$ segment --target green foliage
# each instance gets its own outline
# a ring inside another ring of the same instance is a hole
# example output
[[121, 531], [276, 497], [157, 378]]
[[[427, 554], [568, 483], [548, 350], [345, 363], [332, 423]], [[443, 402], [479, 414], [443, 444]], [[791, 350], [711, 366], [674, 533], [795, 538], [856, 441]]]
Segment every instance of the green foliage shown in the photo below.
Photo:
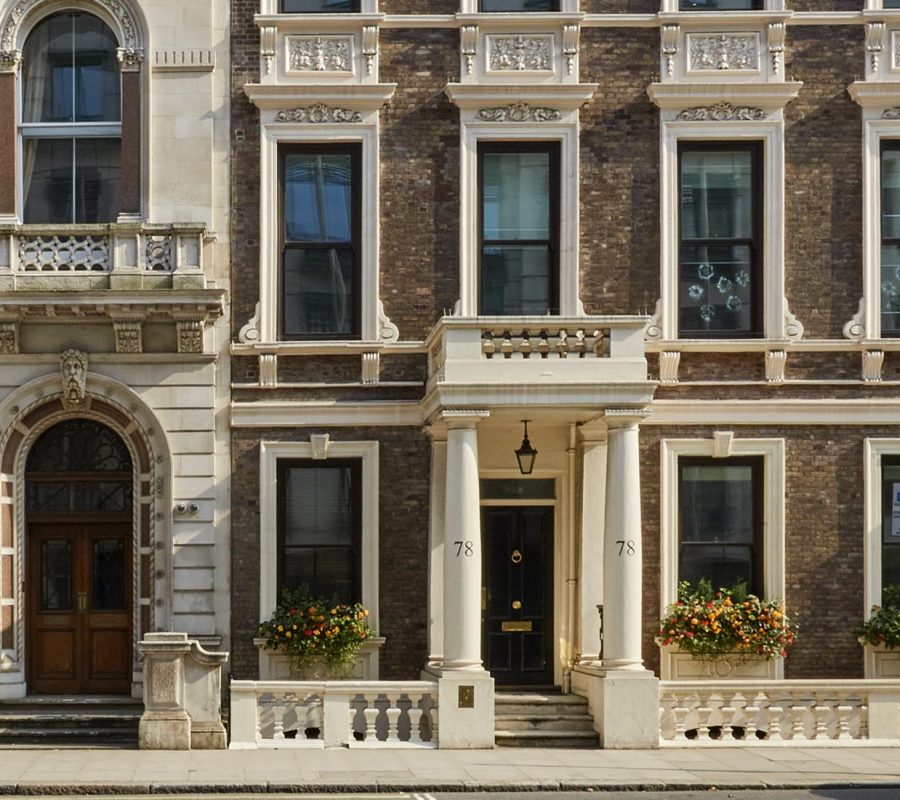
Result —
[[269, 620], [260, 623], [257, 636], [266, 639], [266, 648], [285, 651], [298, 671], [317, 659], [324, 659], [331, 671], [338, 675], [349, 674], [353, 667], [355, 657], [361, 646], [373, 634], [367, 622], [368, 612], [362, 605], [329, 604], [320, 599], [308, 597], [304, 590], [292, 592], [285, 589], [280, 602]]
[[679, 583], [678, 601], [667, 608], [667, 615], [660, 623], [658, 642], [665, 646], [674, 645], [696, 657], [710, 659], [733, 653], [769, 657], [784, 656], [797, 635], [797, 626], [792, 624], [786, 616], [783, 602], [773, 600], [764, 601], [747, 592], [747, 584], [740, 582], [731, 587], [714, 590], [710, 581], [701, 579], [695, 587], [688, 582]]
[[900, 647], [900, 584], [890, 584], [882, 589], [882, 606], [873, 605], [870, 617], [865, 623], [854, 630], [854, 634], [860, 639], [871, 645], [882, 645], [889, 649]]

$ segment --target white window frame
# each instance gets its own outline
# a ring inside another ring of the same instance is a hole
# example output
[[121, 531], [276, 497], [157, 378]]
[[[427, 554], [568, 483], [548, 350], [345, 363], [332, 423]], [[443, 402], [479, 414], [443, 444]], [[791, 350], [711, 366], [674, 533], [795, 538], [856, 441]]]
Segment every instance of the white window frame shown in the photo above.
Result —
[[678, 12], [686, 15], [709, 14], [734, 15], [737, 14], [760, 13], [785, 10], [785, 0], [765, 0], [763, 4], [764, 8], [762, 10], [750, 11], [741, 10], [731, 11], [718, 10], [705, 12], [701, 11], [679, 11], [680, 0], [662, 0], [661, 5], [661, 11], [671, 13]]
[[661, 443], [661, 470], [660, 615], [664, 616], [668, 606], [677, 600], [678, 580], [679, 494], [679, 458], [684, 457], [704, 457], [721, 458], [724, 464], [731, 457], [763, 456], [763, 551], [762, 558], [764, 599], [785, 600], [785, 441], [781, 439], [744, 439], [732, 438], [725, 454], [718, 450], [716, 439], [664, 439]]
[[867, 438], [864, 442], [864, 593], [863, 619], [868, 619], [872, 605], [882, 605], [882, 565], [881, 561], [882, 533], [882, 460], [884, 456], [900, 456], [900, 438]]
[[[282, 273], [280, 242], [279, 146], [294, 144], [362, 144], [360, 172], [362, 184], [360, 188], [361, 218], [359, 265], [360, 324], [359, 337], [344, 339], [335, 335], [334, 341], [373, 342], [379, 339], [379, 252], [380, 248], [379, 213], [379, 131], [377, 111], [363, 112], [363, 122], [343, 124], [282, 123], [273, 121], [274, 114], [264, 110], [261, 141], [260, 208], [260, 332], [263, 344], [285, 341], [279, 329], [279, 314]], [[306, 340], [289, 340], [301, 343]]]
[[[778, 108], [768, 119], [759, 121], [699, 122], [663, 118], [660, 156], [662, 188], [660, 225], [661, 229], [661, 284], [662, 338], [671, 341], [681, 339], [678, 328], [679, 315], [678, 292], [679, 266], [679, 143], [703, 141], [718, 143], [762, 141], [763, 209], [762, 247], [758, 257], [762, 260], [757, 269], [763, 284], [758, 289], [763, 307], [761, 335], [751, 340], [741, 337], [739, 342], [800, 338], [803, 329], [790, 314], [784, 294], [784, 127], [782, 111]], [[704, 338], [704, 342], [736, 341], [723, 332], [721, 336]]]
[[[335, 12], [343, 16], [358, 16], [360, 13], [365, 14], [373, 14], [378, 12], [378, 4], [377, 0], [360, 0], [360, 12]], [[280, 14], [279, 8], [280, 4], [280, 0], [261, 0], [260, 7], [260, 11], [262, 15], [271, 15]], [[291, 13], [285, 12], [285, 16], [319, 17], [328, 12], [316, 12], [303, 14], [302, 12]], [[334, 14], [329, 14], [329, 16], [334, 16]]]
[[[900, 120], [869, 118], [864, 120], [863, 133], [863, 296], [860, 306], [862, 316], [851, 321], [845, 329], [845, 334], [851, 338], [882, 339], [881, 328], [881, 149], [883, 139], [900, 141]], [[864, 108], [864, 117], [868, 117], [871, 111]], [[852, 328], [854, 320], [857, 326]]]
[[461, 213], [460, 236], [460, 315], [472, 317], [479, 315], [479, 239], [478, 142], [560, 142], [559, 172], [561, 184], [559, 188], [559, 238], [558, 271], [560, 316], [572, 316], [584, 314], [579, 297], [578, 243], [579, 237], [579, 136], [577, 110], [563, 114], [561, 123], [479, 122], [469, 112], [463, 111], [461, 131]]
[[[376, 441], [328, 442], [326, 459], [320, 462], [327, 466], [327, 459], [358, 459], [362, 461], [361, 540], [361, 581], [362, 603], [369, 611], [368, 623], [377, 637], [379, 630], [378, 583], [379, 573], [379, 445]], [[277, 469], [279, 460], [314, 459], [314, 448], [311, 442], [284, 442], [262, 441], [260, 448], [260, 618], [271, 616], [277, 604], [278, 533], [277, 528]]]
[[530, 18], [533, 14], [537, 16], [550, 14], [555, 15], [561, 13], [577, 13], [580, 11], [579, 6], [579, 0], [560, 0], [560, 7], [559, 11], [552, 12], [479, 12], [478, 8], [480, 0], [461, 0], [460, 8], [460, 12], [464, 14], [481, 13], [511, 14], [524, 13]]

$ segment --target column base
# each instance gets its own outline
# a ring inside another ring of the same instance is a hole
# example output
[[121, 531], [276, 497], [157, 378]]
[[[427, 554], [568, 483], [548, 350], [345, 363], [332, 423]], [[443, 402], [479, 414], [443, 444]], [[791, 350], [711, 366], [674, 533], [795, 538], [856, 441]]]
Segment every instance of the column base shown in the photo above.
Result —
[[428, 679], [437, 679], [439, 719], [438, 732], [438, 748], [443, 749], [492, 749], [495, 745], [495, 723], [494, 680], [486, 670], [436, 668], [429, 666], [421, 674]]
[[659, 681], [653, 673], [645, 669], [616, 669], [587, 667], [579, 665], [572, 670], [572, 691], [587, 698], [602, 749], [657, 749], [659, 745]]
[[167, 711], [146, 711], [141, 718], [139, 726], [139, 750], [191, 750], [191, 724], [187, 713], [182, 710], [174, 709]]

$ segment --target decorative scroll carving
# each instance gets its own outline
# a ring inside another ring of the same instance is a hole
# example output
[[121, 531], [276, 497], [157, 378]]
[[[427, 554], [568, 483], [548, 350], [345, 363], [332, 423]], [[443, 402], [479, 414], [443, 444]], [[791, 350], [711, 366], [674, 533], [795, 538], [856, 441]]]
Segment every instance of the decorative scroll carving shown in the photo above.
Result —
[[266, 75], [271, 75], [274, 67], [274, 60], [276, 56], [277, 36], [277, 28], [273, 26], [263, 26], [260, 30], [260, 53], [263, 64], [263, 70]]
[[707, 106], [698, 106], [682, 110], [675, 119], [683, 121], [748, 121], [764, 119], [767, 115], [763, 108], [748, 106], [735, 106], [728, 102], [722, 102]]
[[0, 50], [0, 74], [5, 73], [12, 73], [14, 74], [18, 72], [18, 68], [21, 62], [21, 51], [14, 50]]
[[864, 338], [865, 334], [865, 298], [861, 298], [858, 305], [857, 313], [844, 325], [842, 330], [844, 337], [853, 340], [860, 340]]
[[188, 320], [179, 320], [176, 322], [177, 334], [177, 345], [178, 353], [203, 353], [203, 324], [201, 320], [195, 319]]
[[149, 271], [156, 271], [169, 272], [173, 270], [172, 247], [172, 237], [169, 235], [147, 235], [145, 242], [145, 268]]
[[580, 33], [580, 26], [575, 24], [563, 26], [563, 45], [562, 50], [566, 65], [566, 74], [570, 76], [574, 74], [580, 47], [579, 43]]
[[84, 408], [86, 393], [86, 382], [88, 366], [88, 354], [76, 349], [69, 349], [60, 354], [60, 363], [62, 383], [62, 398], [65, 409], [72, 410]]
[[310, 442], [312, 449], [312, 458], [315, 460], [327, 460], [330, 441], [330, 434], [312, 434], [310, 437]]
[[287, 122], [317, 124], [324, 123], [359, 123], [363, 121], [362, 113], [345, 108], [329, 106], [319, 103], [310, 106], [284, 110], [278, 112], [275, 117], [275, 122]]
[[[32, 9], [45, 3], [45, 0], [18, 0], [5, 17], [0, 35], [0, 50], [12, 50], [16, 42], [18, 29], [24, 18], [28, 16]], [[140, 48], [140, 43], [137, 34], [137, 26], [131, 13], [127, 6], [118, 0], [92, 0], [97, 4], [102, 5], [117, 22], [121, 30], [123, 47], [127, 49]]]
[[866, 27], [866, 50], [869, 55], [871, 68], [873, 72], [877, 71], [879, 67], [880, 57], [884, 44], [884, 40], [885, 22], [869, 22]]
[[496, 71], [553, 71], [553, 36], [532, 36], [526, 37], [520, 36], [495, 36], [490, 38], [489, 69]]
[[18, 248], [18, 270], [26, 272], [64, 272], [83, 271], [108, 272], [111, 268], [109, 253], [109, 240], [106, 236], [74, 235], [72, 236], [48, 236], [20, 237]]
[[680, 26], [676, 25], [663, 25], [661, 33], [661, 46], [665, 61], [666, 76], [671, 79], [674, 75], [675, 60], [678, 50], [678, 39], [680, 31]]
[[399, 341], [399, 329], [391, 320], [386, 313], [382, 301], [378, 300], [378, 321], [380, 338], [384, 341]]
[[141, 48], [117, 48], [117, 59], [120, 65], [121, 72], [139, 72], [144, 60], [144, 50]]
[[768, 46], [771, 62], [772, 71], [774, 75], [779, 75], [783, 70], [783, 56], [786, 31], [786, 27], [784, 22], [771, 22], [768, 27]]
[[378, 52], [378, 30], [377, 26], [364, 26], [362, 30], [362, 52], [365, 63], [366, 75], [372, 77], [374, 70], [375, 62]]
[[645, 340], [650, 341], [656, 341], [662, 339], [663, 313], [663, 304], [662, 299], [657, 299], [654, 312], [649, 321], [645, 333]]
[[772, 350], [765, 353], [765, 363], [766, 379], [768, 383], [777, 384], [783, 383], [785, 379], [785, 373], [787, 358], [787, 353], [783, 350]]
[[479, 110], [476, 115], [478, 120], [492, 122], [539, 122], [560, 120], [562, 114], [559, 110], [546, 107], [533, 107], [526, 103], [516, 103], [505, 106], [486, 108]]
[[882, 115], [882, 119], [891, 120], [896, 120], [900, 119], [900, 107], [893, 107], [885, 110]]
[[668, 385], [672, 385], [677, 384], [679, 380], [678, 373], [680, 363], [681, 355], [680, 351], [665, 351], [659, 353], [659, 379], [661, 384]]
[[114, 322], [113, 326], [115, 335], [115, 347], [117, 353], [127, 353], [131, 354], [142, 353], [142, 323], [138, 320], [122, 320]]
[[260, 338], [259, 324], [260, 320], [260, 303], [257, 301], [254, 314], [246, 324], [239, 330], [238, 337], [239, 341], [252, 344], [258, 342]]
[[477, 55], [477, 44], [478, 26], [466, 25], [460, 29], [461, 45], [461, 52], [465, 62], [465, 69], [466, 75], [472, 75], [474, 68], [475, 59]]
[[260, 354], [259, 359], [259, 385], [265, 387], [274, 387], [277, 385], [278, 359], [277, 354], [272, 353]]
[[352, 37], [329, 37], [316, 36], [314, 37], [288, 37], [288, 69], [292, 71], [309, 72], [340, 72], [349, 73], [353, 72], [352, 55]]
[[18, 339], [18, 323], [14, 321], [9, 321], [5, 322], [0, 322], [0, 354], [15, 354], [19, 352]]
[[789, 309], [786, 297], [783, 304], [784, 313], [783, 318], [783, 332], [785, 337], [792, 341], [796, 341], [802, 338], [804, 333], [804, 325], [793, 315]]
[[699, 71], [759, 70], [758, 37], [754, 34], [714, 34], [712, 35], [688, 35], [689, 69]]
[[884, 359], [884, 351], [880, 350], [868, 350], [862, 352], [862, 377], [864, 382], [869, 383], [878, 383], [882, 382], [882, 371]]

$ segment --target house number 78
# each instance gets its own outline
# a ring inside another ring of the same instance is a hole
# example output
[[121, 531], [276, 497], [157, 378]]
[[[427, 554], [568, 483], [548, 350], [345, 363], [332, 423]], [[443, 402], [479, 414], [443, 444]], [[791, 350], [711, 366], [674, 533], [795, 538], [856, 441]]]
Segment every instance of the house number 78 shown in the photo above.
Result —
[[636, 554], [635, 540], [617, 540], [616, 543], [619, 549], [618, 554], [620, 557], [624, 555], [633, 556]]

